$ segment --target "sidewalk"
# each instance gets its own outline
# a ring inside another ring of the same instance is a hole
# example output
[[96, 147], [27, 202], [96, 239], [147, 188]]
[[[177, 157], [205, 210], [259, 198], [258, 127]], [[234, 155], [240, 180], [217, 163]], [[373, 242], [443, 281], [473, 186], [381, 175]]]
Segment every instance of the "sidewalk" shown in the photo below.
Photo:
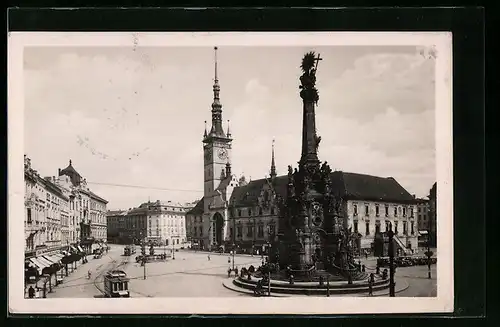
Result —
[[[104, 255], [99, 259], [94, 259], [93, 256], [88, 256], [88, 263], [82, 265], [72, 274], [64, 279], [63, 283], [54, 288], [52, 293], [47, 294], [47, 298], [49, 298], [86, 297], [92, 296], [98, 292], [95, 288], [93, 278], [99, 273], [99, 269], [112, 261], [112, 257]], [[88, 280], [88, 272], [90, 269], [92, 273], [92, 277]]]
[[[76, 270], [75, 270], [66, 277], [63, 278], [63, 282], [56, 286], [53, 285], [51, 294], [47, 290], [47, 298], [68, 298], [66, 297], [80, 298], [92, 296], [98, 293], [98, 292], [94, 285], [94, 278], [100, 271], [100, 269], [108, 265], [114, 258], [112, 256], [112, 251], [106, 255], [106, 253], [99, 259], [94, 259], [93, 255], [88, 255], [87, 257], [88, 263], [82, 264], [80, 260]], [[88, 271], [91, 270], [92, 274], [91, 279], [88, 279]]]

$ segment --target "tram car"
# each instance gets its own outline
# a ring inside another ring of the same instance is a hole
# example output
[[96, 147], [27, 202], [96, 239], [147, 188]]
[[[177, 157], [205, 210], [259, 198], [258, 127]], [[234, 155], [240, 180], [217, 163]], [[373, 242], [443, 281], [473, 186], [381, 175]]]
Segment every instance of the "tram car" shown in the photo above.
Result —
[[105, 296], [113, 298], [120, 297], [126, 297], [126, 298], [130, 297], [130, 293], [128, 287], [129, 279], [124, 271], [120, 270], [112, 270], [108, 271], [104, 277], [104, 286]]
[[136, 253], [136, 246], [134, 245], [129, 245], [127, 246], [126, 246], [124, 250], [124, 254], [125, 256], [129, 256]]

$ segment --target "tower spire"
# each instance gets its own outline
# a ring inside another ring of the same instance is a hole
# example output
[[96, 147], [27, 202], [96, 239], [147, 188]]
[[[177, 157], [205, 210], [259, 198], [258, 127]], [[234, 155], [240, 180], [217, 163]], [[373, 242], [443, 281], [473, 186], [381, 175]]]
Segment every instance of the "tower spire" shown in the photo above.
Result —
[[214, 47], [214, 71], [215, 69], [214, 74], [214, 82], [217, 83], [218, 83], [218, 76], [217, 72], [218, 74], [217, 67], [217, 53], [218, 47]]
[[275, 148], [274, 150], [275, 144], [275, 140], [273, 137], [272, 146], [272, 154], [271, 167], [270, 174], [271, 178], [275, 178], [277, 176], [275, 162]]
[[227, 137], [229, 138], [231, 137], [230, 128], [230, 120], [227, 120]]
[[214, 81], [213, 90], [214, 96], [212, 106], [212, 126], [210, 134], [214, 136], [223, 137], [227, 136], [224, 133], [222, 125], [222, 105], [220, 102], [220, 87], [218, 77], [217, 47], [214, 47]]
[[206, 139], [207, 135], [207, 122], [205, 119], [204, 124], [205, 122], [204, 135], [203, 135]]

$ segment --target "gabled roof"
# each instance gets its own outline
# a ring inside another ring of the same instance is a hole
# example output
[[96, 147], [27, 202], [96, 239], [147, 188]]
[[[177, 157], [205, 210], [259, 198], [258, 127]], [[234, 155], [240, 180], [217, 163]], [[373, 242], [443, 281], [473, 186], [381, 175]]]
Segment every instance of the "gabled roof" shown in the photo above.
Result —
[[89, 192], [91, 197], [93, 197], [93, 198], [98, 200], [106, 204], [109, 202], [96, 194], [90, 191]]
[[[373, 201], [407, 203], [415, 203], [416, 201], [413, 196], [392, 177], [381, 177], [363, 174], [351, 173], [339, 171], [334, 171], [331, 175], [332, 186], [333, 192], [346, 199], [351, 199]], [[238, 207], [256, 206], [263, 186], [272, 180], [260, 179], [249, 182], [246, 186], [235, 187], [230, 200], [229, 206]], [[283, 197], [286, 196], [286, 187], [288, 180], [288, 175], [276, 177], [272, 182], [273, 187], [277, 194]]]
[[[230, 200], [229, 206], [238, 207], [253, 206], [257, 204], [262, 188], [272, 180], [270, 179], [261, 179], [257, 180], [252, 180], [247, 184], [243, 186], [236, 187], [233, 191]], [[276, 177], [272, 182], [273, 188], [280, 196], [286, 196], [286, 187], [288, 179], [288, 175]]]
[[148, 208], [146, 207], [140, 207], [136, 208], [133, 208], [128, 211], [129, 216], [130, 215], [139, 214], [146, 214], [148, 212]]
[[39, 178], [39, 180], [46, 188], [46, 189], [55, 194], [61, 198], [67, 201], [69, 200], [69, 198], [63, 194], [62, 190], [57, 185], [53, 183], [47, 178]]
[[216, 189], [217, 190], [225, 190], [229, 184], [230, 184], [232, 180], [231, 176], [229, 176], [222, 180], [219, 185]]
[[204, 197], [202, 197], [192, 209], [185, 214], [187, 214], [196, 215], [203, 214], [204, 210]]

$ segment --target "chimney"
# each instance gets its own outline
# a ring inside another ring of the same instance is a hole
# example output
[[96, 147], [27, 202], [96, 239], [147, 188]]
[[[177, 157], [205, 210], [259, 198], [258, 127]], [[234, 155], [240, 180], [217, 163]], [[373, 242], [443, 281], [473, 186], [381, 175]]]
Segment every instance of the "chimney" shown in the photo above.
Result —
[[59, 177], [61, 174], [61, 169], [59, 167], [58, 172]]
[[412, 195], [415, 200], [416, 198], [416, 194], [414, 194]]

